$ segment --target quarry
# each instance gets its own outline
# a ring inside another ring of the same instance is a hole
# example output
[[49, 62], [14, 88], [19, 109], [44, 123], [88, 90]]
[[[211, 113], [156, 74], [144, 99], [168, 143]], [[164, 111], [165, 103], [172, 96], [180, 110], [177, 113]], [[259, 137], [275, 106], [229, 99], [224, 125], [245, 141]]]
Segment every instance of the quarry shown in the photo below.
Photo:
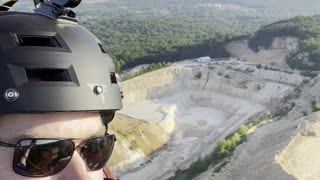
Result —
[[[300, 130], [309, 131], [317, 116], [316, 114], [309, 118], [300, 119], [312, 111], [311, 102], [318, 92], [318, 79], [303, 74], [299, 71], [288, 68], [285, 62], [286, 54], [297, 49], [297, 38], [286, 37], [275, 39], [272, 48], [255, 53], [248, 48], [246, 41], [231, 42], [226, 47], [234, 57], [219, 59], [193, 59], [176, 62], [169, 67], [145, 74], [121, 83], [121, 89], [124, 94], [124, 109], [117, 114], [115, 121], [111, 124], [110, 130], [119, 136], [110, 164], [121, 180], [142, 179], [168, 179], [179, 169], [185, 169], [194, 161], [209, 154], [213, 151], [219, 141], [237, 130], [240, 126], [262, 118], [267, 114], [273, 117], [267, 124], [257, 128], [256, 132], [248, 136], [248, 140], [237, 148], [229, 163], [219, 173], [213, 173], [215, 167], [210, 167], [209, 170], [194, 179], [248, 179], [259, 179], [268, 173], [270, 178], [293, 179], [297, 176], [308, 177], [297, 173], [301, 170], [297, 167], [293, 168], [291, 163], [296, 163], [299, 155], [299, 150], [293, 150], [293, 145], [302, 148]], [[296, 135], [297, 139], [290, 143]], [[316, 153], [316, 148], [310, 150]], [[289, 163], [287, 157], [292, 157]], [[311, 158], [305, 157], [306, 161]], [[313, 136], [317, 138], [317, 133]]]

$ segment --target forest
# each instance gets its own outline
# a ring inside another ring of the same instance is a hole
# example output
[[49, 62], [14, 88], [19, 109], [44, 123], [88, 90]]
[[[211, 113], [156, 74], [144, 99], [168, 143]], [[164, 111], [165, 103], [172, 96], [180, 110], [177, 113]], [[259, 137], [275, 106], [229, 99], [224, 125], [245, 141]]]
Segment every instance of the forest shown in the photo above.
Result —
[[102, 40], [106, 50], [114, 60], [118, 71], [123, 68], [127, 68], [146, 63], [166, 62], [198, 57], [206, 55], [215, 56], [224, 56], [226, 52], [216, 51], [212, 51], [217, 44], [233, 37], [239, 35], [226, 25], [224, 25], [226, 30], [217, 31], [217, 29], [223, 27], [215, 24], [204, 22], [192, 22], [187, 20], [152, 18], [131, 17], [130, 19], [100, 19], [93, 21], [82, 21], [83, 25], [93, 31]]
[[[162, 0], [158, 1], [150, 0], [107, 0], [100, 3], [89, 3], [89, 1], [84, 1], [75, 11], [80, 24], [83, 25], [95, 34], [103, 43], [106, 50], [114, 60], [116, 66], [117, 72], [137, 65], [164, 62], [171, 62], [205, 56], [216, 57], [228, 57], [229, 55], [221, 46], [227, 41], [240, 35], [249, 36], [257, 30], [259, 30], [250, 42], [250, 46], [257, 51], [259, 46], [267, 48], [270, 44], [270, 39], [276, 35], [292, 35], [304, 39], [301, 44], [302, 50], [296, 54], [289, 55], [288, 62], [292, 67], [299, 66], [299, 68], [308, 68], [308, 65], [299, 64], [303, 55], [301, 52], [308, 51], [310, 57], [311, 63], [317, 62], [319, 45], [318, 29], [319, 25], [319, 17], [298, 17], [288, 20], [283, 20], [299, 15], [310, 15], [318, 13], [320, 9], [320, 1], [306, 0], [302, 2], [301, 0], [288, 0], [280, 1], [272, 0], [268, 1], [256, 0], [227, 0], [223, 1], [219, 0], [186, 0], [182, 1], [170, 0]], [[33, 3], [28, 3], [22, 1], [22, 3], [18, 3], [14, 10], [20, 10], [31, 11]]]
[[182, 2], [170, 0], [155, 1], [139, 0], [135, 1], [123, 0], [101, 3], [83, 4], [77, 10], [80, 23], [96, 34], [102, 41], [107, 51], [113, 59], [116, 65], [118, 72], [122, 70], [142, 64], [164, 62], [170, 62], [204, 56], [217, 57], [228, 57], [228, 53], [221, 47], [221, 43], [234, 37], [241, 35], [248, 35], [259, 29], [263, 25], [285, 18], [296, 15], [287, 12], [277, 10], [273, 8], [261, 8], [262, 4], [255, 5], [260, 9], [249, 6], [251, 2], [231, 0], [227, 1], [231, 4], [224, 5], [219, 1], [199, 0], [201, 1], [186, 0]]

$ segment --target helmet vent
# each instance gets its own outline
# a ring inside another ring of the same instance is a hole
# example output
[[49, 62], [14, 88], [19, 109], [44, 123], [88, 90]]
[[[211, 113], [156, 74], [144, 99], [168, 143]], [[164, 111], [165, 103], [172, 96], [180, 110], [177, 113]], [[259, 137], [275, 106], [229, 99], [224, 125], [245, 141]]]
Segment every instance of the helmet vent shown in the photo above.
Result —
[[111, 81], [112, 84], [117, 84], [117, 79], [115, 73], [110, 73]]
[[30, 69], [26, 68], [26, 74], [29, 82], [30, 81], [55, 81], [72, 82], [72, 80], [68, 71], [68, 69], [51, 69], [47, 68], [43, 69]]
[[98, 43], [100, 49], [102, 53], [106, 54], [107, 53], [103, 46], [101, 45], [103, 44]]
[[38, 36], [20, 35], [15, 35], [13, 38], [18, 46], [34, 46], [51, 47], [62, 47], [61, 45], [55, 37], [49, 36]]

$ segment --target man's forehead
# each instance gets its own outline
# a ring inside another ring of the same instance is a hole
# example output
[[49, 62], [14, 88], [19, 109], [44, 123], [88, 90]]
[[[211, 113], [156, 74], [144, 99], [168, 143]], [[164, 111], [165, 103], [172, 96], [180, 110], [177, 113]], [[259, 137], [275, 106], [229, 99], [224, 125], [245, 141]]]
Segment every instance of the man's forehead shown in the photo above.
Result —
[[84, 139], [104, 135], [105, 131], [105, 128], [101, 121], [99, 113], [51, 113], [49, 114], [25, 114], [3, 115], [0, 116], [0, 141], [16, 141], [20, 139], [33, 138], [79, 138]]

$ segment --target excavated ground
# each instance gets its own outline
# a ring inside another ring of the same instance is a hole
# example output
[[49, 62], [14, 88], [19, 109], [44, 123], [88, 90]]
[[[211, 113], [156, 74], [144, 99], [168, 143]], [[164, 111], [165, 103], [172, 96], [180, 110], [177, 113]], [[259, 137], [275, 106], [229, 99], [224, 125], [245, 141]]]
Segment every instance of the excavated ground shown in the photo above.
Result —
[[[258, 179], [269, 180], [279, 179], [280, 180], [291, 180], [295, 179], [308, 180], [314, 180], [319, 179], [319, 160], [318, 156], [319, 148], [319, 113], [315, 113], [308, 116], [305, 116], [313, 111], [313, 103], [319, 103], [320, 91], [320, 83], [319, 72], [312, 72], [316, 76], [304, 77], [303, 83], [297, 86], [294, 95], [284, 97], [282, 102], [278, 103], [276, 110], [284, 109], [291, 104], [292, 109], [284, 114], [274, 122], [258, 128], [256, 132], [248, 137], [248, 141], [238, 147], [226, 166], [218, 173], [213, 172], [217, 169], [213, 166], [207, 171], [194, 179], [197, 180], [210, 179], [221, 180], [234, 180], [241, 179], [254, 180]], [[245, 58], [252, 62], [258, 62], [263, 64], [274, 65], [283, 69], [287, 69], [284, 58], [287, 53], [297, 48], [296, 43], [297, 39], [288, 37], [276, 38], [270, 50], [262, 50], [257, 53], [252, 52], [247, 46], [247, 42], [234, 42], [229, 45], [230, 51], [239, 55], [240, 59]], [[281, 56], [272, 56], [282, 51]], [[294, 72], [299, 73], [299, 71]]]
[[241, 125], [268, 111], [272, 111], [284, 96], [288, 94], [301, 84], [304, 78], [299, 73], [284, 71], [277, 69], [263, 69], [256, 64], [230, 59], [223, 61], [213, 60], [205, 62], [200, 62], [196, 60], [183, 61], [170, 67], [146, 74], [122, 83], [121, 88], [124, 93], [124, 108], [120, 113], [128, 117], [142, 120], [148, 123], [158, 125], [162, 130], [163, 134], [168, 140], [163, 148], [150, 156], [146, 153], [137, 153], [142, 151], [139, 147], [126, 154], [136, 153], [135, 157], [130, 162], [118, 161], [122, 164], [117, 173], [122, 180], [131, 179], [166, 179], [174, 174], [177, 169], [185, 168], [198, 158], [211, 152], [218, 141], [233, 132]]

